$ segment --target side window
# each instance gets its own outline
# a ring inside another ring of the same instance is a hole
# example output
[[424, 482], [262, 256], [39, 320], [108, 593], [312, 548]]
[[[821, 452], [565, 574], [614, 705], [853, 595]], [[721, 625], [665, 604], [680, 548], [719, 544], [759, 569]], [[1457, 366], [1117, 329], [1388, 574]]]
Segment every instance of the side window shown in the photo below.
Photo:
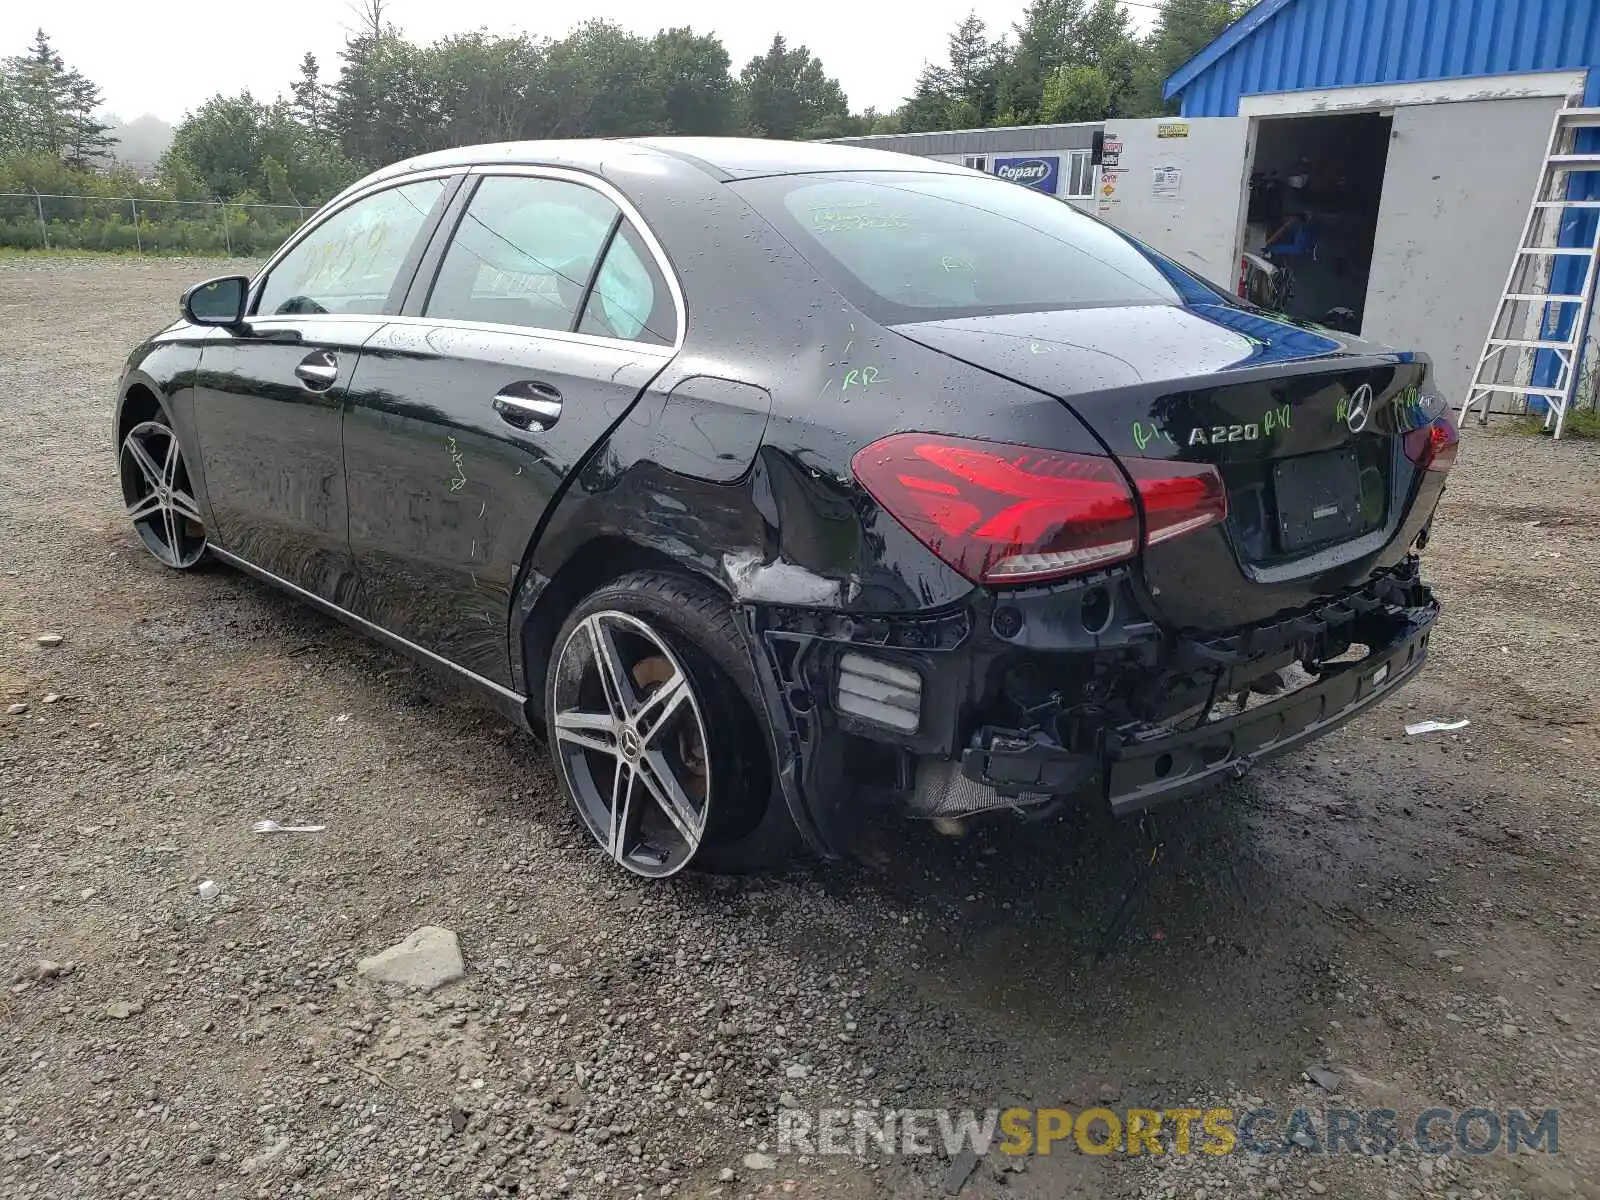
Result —
[[345, 207], [320, 224], [275, 265], [261, 289], [255, 311], [258, 316], [318, 314], [380, 314], [413, 243], [446, 189], [443, 180], [426, 180], [382, 191]]
[[1090, 198], [1094, 193], [1094, 167], [1091, 161], [1091, 152], [1087, 150], [1070, 151], [1067, 164], [1065, 188], [1060, 193], [1063, 197], [1078, 198]]
[[663, 345], [672, 345], [676, 336], [676, 317], [669, 290], [646, 246], [630, 222], [623, 221], [606, 255], [577, 331], [584, 333]]
[[593, 189], [564, 180], [491, 175], [480, 182], [454, 234], [425, 307], [425, 315], [439, 318], [563, 330], [573, 329], [585, 288], [620, 211], [611, 201]]

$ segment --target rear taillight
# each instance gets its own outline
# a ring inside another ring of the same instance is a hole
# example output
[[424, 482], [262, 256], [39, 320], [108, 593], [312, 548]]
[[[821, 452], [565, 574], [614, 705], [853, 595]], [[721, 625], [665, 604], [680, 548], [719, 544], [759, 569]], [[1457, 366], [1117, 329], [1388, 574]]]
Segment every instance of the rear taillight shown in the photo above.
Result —
[[1135, 481], [1146, 515], [1146, 545], [1154, 545], [1225, 520], [1227, 515], [1226, 492], [1219, 471], [1213, 465], [1134, 458], [1124, 458], [1121, 463]]
[[1403, 442], [1406, 455], [1419, 468], [1446, 473], [1453, 466], [1457, 453], [1459, 437], [1456, 426], [1446, 417], [1441, 416], [1436, 418], [1428, 424], [1405, 434]]
[[[1015, 583], [1045, 580], [1129, 560], [1141, 544], [1139, 510], [1126, 478], [1112, 458], [914, 432], [889, 436], [857, 452], [852, 464], [855, 477], [874, 499], [942, 560], [972, 582]], [[1194, 531], [1226, 518], [1226, 496], [1220, 476], [1212, 465], [1129, 458], [1122, 461], [1138, 489], [1146, 517], [1145, 543], [1153, 544]]]

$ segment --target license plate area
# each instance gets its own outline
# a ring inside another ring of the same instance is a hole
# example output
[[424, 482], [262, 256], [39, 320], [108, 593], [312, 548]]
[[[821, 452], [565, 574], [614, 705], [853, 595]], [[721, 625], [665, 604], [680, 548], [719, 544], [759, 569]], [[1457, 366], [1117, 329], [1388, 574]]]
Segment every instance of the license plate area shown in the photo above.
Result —
[[1364, 532], [1371, 523], [1363, 518], [1363, 484], [1361, 468], [1354, 448], [1346, 448], [1279, 461], [1272, 466], [1279, 544], [1285, 553], [1350, 539]]

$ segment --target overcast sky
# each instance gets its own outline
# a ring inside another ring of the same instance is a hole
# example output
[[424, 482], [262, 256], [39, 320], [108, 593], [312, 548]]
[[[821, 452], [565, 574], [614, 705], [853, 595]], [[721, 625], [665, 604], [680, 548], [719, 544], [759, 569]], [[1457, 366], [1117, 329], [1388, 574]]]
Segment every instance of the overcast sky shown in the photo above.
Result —
[[[148, 111], [173, 123], [216, 92], [235, 93], [246, 88], [267, 101], [286, 90], [302, 54], [310, 49], [323, 65], [325, 82], [336, 76], [336, 55], [356, 17], [345, 0], [268, 0], [262, 3], [144, 4], [118, 0], [71, 0], [55, 5], [24, 5], [18, 0], [0, 0], [0, 56], [22, 52], [41, 23], [64, 59], [103, 87], [106, 109], [128, 120]], [[792, 44], [805, 44], [842, 83], [854, 109], [895, 107], [909, 92], [923, 61], [943, 59], [947, 34], [966, 13], [976, 7], [994, 32], [1009, 28], [1023, 10], [1024, 0], [808, 0], [790, 6], [764, 5], [755, 0], [598, 0], [570, 5], [544, 5], [521, 0], [391, 0], [392, 20], [413, 40], [421, 42], [483, 26], [493, 32], [561, 36], [579, 19], [606, 18], [642, 35], [681, 24], [720, 35], [738, 69], [781, 31]], [[1140, 28], [1148, 24], [1148, 8], [1130, 8]]]

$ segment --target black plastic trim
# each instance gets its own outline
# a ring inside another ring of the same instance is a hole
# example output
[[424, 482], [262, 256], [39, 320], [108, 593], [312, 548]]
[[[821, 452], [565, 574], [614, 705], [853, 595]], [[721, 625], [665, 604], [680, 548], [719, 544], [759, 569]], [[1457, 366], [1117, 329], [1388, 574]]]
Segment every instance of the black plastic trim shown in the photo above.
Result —
[[1142, 737], [1126, 730], [1108, 734], [1104, 776], [1105, 796], [1114, 815], [1127, 815], [1220, 777], [1241, 775], [1256, 763], [1337, 728], [1410, 680], [1426, 660], [1429, 635], [1440, 610], [1435, 603], [1409, 611], [1403, 630], [1390, 644], [1376, 648], [1363, 660], [1328, 672], [1320, 681], [1256, 709], [1184, 732]]

